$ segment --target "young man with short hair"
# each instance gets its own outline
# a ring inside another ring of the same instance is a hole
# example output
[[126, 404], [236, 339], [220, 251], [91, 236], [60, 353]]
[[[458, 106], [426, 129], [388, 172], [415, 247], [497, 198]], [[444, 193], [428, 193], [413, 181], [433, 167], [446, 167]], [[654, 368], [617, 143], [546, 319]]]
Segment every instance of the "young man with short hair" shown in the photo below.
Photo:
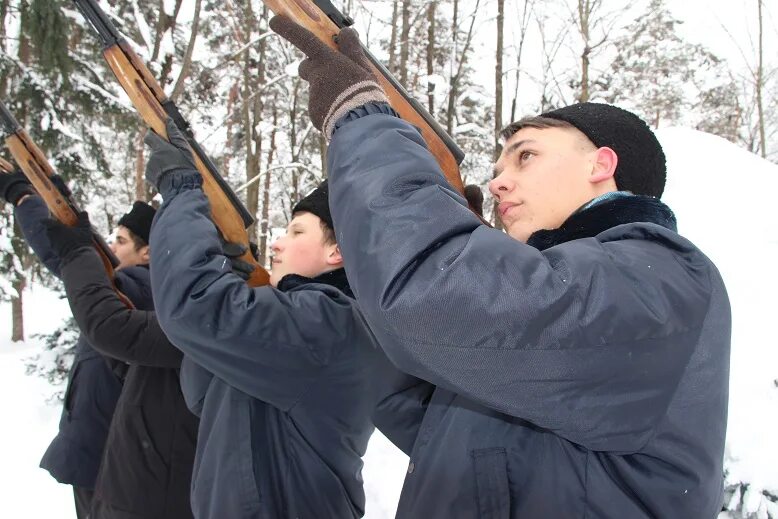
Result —
[[413, 444], [397, 517], [433, 519], [510, 518], [714, 518], [721, 509], [727, 408], [731, 318], [729, 302], [719, 271], [703, 253], [676, 231], [675, 216], [660, 200], [666, 176], [663, 150], [646, 123], [631, 113], [609, 105], [582, 102], [510, 126], [490, 185], [508, 234], [483, 226], [445, 179], [418, 131], [395, 114], [367, 65], [354, 30], [340, 31], [338, 53], [286, 18], [275, 17], [270, 26], [309, 56], [300, 65], [301, 76], [311, 82], [309, 104], [312, 120], [331, 142], [328, 151], [331, 208], [349, 278], [362, 310], [383, 349], [399, 369], [429, 382], [428, 392], [416, 391], [418, 406], [406, 405]]
[[[91, 226], [86, 213], [82, 213], [76, 226], [70, 227], [53, 220], [46, 222], [48, 239], [62, 262], [62, 279], [74, 318], [88, 341], [99, 353], [127, 364], [128, 368], [107, 438], [92, 500], [90, 519], [107, 519], [131, 517], [139, 519], [191, 519], [190, 488], [198, 423], [196, 418], [187, 408], [180, 386], [181, 352], [170, 343], [160, 328], [153, 311], [129, 308], [120, 300], [92, 243]], [[147, 263], [149, 258], [149, 234], [155, 210], [145, 203], [136, 202], [131, 211], [120, 219], [112, 249], [122, 264], [137, 260]]]
[[[59, 482], [73, 486], [77, 518], [86, 518], [89, 514], [104, 448], [127, 368], [125, 363], [102, 355], [88, 342], [85, 335], [81, 333], [76, 344], [73, 363], [69, 371], [68, 381], [58, 433], [43, 456], [40, 464]], [[46, 233], [50, 216], [48, 207], [20, 170], [9, 174], [0, 174], [0, 193], [14, 208], [16, 218], [27, 242], [41, 261], [55, 276], [60, 277], [67, 261], [68, 245], [54, 247]], [[152, 308], [152, 301], [148, 266], [148, 246], [142, 239], [133, 240], [128, 234], [148, 235], [154, 210], [143, 204], [135, 207], [120, 219], [117, 232], [121, 240], [110, 245], [120, 262], [115, 278], [116, 286], [140, 309], [148, 310]]]
[[362, 459], [373, 428], [371, 417], [377, 400], [381, 365], [394, 371], [376, 344], [357, 309], [344, 272], [327, 201], [326, 183], [294, 206], [286, 234], [273, 245], [271, 285], [252, 288], [232, 272], [231, 261], [224, 252], [219, 233], [210, 218], [210, 206], [185, 139], [170, 119], [167, 126], [170, 143], [150, 131], [146, 141], [152, 148], [147, 167], [147, 179], [158, 188], [164, 200], [151, 233], [154, 294], [158, 319], [171, 341], [185, 353], [181, 382], [189, 405], [201, 418], [192, 486], [192, 507], [197, 518], [355, 518], [364, 515], [365, 499], [361, 477]]

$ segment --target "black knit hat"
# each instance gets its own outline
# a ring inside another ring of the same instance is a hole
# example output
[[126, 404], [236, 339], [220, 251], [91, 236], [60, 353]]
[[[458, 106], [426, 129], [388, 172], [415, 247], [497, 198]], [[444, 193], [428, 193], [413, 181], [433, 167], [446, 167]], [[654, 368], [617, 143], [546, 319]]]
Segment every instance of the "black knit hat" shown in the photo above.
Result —
[[587, 102], [572, 105], [541, 114], [541, 116], [568, 122], [588, 137], [596, 147], [608, 147], [614, 150], [618, 157], [618, 164], [615, 174], [615, 181], [618, 189], [629, 191], [635, 194], [657, 197], [661, 197], [665, 186], [666, 176], [665, 156], [658, 140], [647, 124], [635, 114], [611, 105]]
[[135, 201], [131, 210], [120, 218], [117, 225], [124, 226], [148, 244], [149, 240], [150, 231], [156, 211], [153, 207], [141, 201]]
[[319, 186], [295, 205], [292, 210], [292, 215], [298, 212], [309, 212], [320, 218], [330, 229], [334, 229], [328, 201], [328, 183], [325, 179]]

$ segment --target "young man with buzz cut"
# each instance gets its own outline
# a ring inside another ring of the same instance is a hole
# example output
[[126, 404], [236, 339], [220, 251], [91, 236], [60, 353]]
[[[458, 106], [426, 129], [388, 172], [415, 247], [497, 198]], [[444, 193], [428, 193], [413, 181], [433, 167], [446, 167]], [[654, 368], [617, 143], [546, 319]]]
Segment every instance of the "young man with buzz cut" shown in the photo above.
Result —
[[197, 519], [256, 518], [344, 519], [361, 517], [365, 510], [361, 459], [374, 428], [371, 419], [377, 401], [382, 369], [394, 370], [374, 341], [357, 308], [343, 270], [343, 263], [330, 216], [326, 182], [294, 206], [286, 234], [273, 244], [271, 285], [251, 288], [235, 273], [210, 214], [210, 207], [186, 140], [171, 120], [167, 124], [169, 143], [150, 131], [146, 141], [151, 147], [145, 178], [157, 187], [164, 200], [151, 232], [154, 295], [158, 320], [171, 341], [183, 351], [182, 386], [191, 409], [201, 417], [192, 486], [192, 508]]
[[544, 518], [715, 518], [722, 507], [723, 459], [727, 414], [731, 314], [725, 287], [715, 266], [695, 245], [677, 233], [674, 213], [659, 199], [665, 186], [665, 159], [661, 146], [645, 122], [625, 110], [605, 104], [580, 103], [511, 124], [489, 188], [496, 200], [507, 234], [483, 225], [446, 181], [418, 130], [397, 116], [368, 68], [355, 31], [341, 30], [337, 52], [286, 18], [274, 17], [269, 25], [306, 54], [299, 75], [310, 82], [309, 108], [314, 125], [324, 132], [329, 144], [330, 201], [349, 280], [364, 315], [385, 352], [399, 369], [428, 382], [426, 395], [419, 384], [407, 395], [418, 399], [397, 410], [407, 412], [409, 433], [399, 438], [415, 437], [397, 514], [401, 519]]

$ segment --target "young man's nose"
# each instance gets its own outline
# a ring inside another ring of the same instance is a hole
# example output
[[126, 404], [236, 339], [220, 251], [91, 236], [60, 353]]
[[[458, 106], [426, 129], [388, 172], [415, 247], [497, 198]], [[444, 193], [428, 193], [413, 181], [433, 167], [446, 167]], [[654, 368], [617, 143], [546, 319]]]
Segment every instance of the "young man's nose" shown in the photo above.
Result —
[[501, 174], [489, 181], [488, 186], [490, 193], [500, 202], [500, 197], [510, 191], [510, 187], [509, 182], [505, 179], [503, 174]]

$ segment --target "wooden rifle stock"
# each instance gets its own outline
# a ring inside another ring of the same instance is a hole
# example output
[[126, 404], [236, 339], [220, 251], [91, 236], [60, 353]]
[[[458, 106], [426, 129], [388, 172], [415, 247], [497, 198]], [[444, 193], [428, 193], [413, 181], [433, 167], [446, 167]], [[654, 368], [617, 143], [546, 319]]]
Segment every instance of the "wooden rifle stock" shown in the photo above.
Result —
[[[428, 112], [415, 100], [380, 62], [363, 46], [365, 54], [373, 67], [373, 73], [386, 94], [393, 109], [404, 119], [419, 128], [430, 152], [434, 155], [449, 184], [464, 195], [464, 189], [459, 170], [459, 165], [464, 158], [464, 154]], [[333, 49], [338, 50], [335, 38], [341, 29], [353, 25], [353, 20], [339, 12], [329, 0], [261, 0], [274, 14], [285, 16], [308, 30]]]
[[193, 153], [195, 164], [203, 179], [203, 189], [210, 202], [212, 219], [226, 241], [244, 245], [247, 249], [240, 259], [254, 266], [254, 270], [248, 280], [250, 287], [269, 284], [269, 275], [252, 255], [246, 227], [253, 223], [253, 219], [234, 193], [219, 174], [217, 168], [194, 139], [190, 126], [181, 114], [173, 101], [168, 98], [158, 82], [94, 0], [73, 0], [76, 6], [96, 31], [104, 45], [103, 56], [145, 123], [161, 136], [167, 138], [166, 119], [171, 116], [178, 127], [186, 136]]
[[[71, 227], [77, 225], [79, 209], [69, 192], [63, 188], [64, 184], [55, 181], [56, 173], [43, 153], [32, 140], [27, 132], [19, 124], [4, 104], [0, 100], [0, 119], [5, 135], [5, 143], [19, 167], [44, 201], [53, 217], [62, 223]], [[93, 231], [93, 244], [101, 259], [104, 267], [110, 279], [114, 280], [115, 269], [119, 263], [107, 244], [100, 235]], [[133, 308], [131, 301], [114, 286], [120, 300], [129, 308]], [[14, 169], [13, 165], [3, 160], [0, 165], [5, 171], [10, 172]]]

